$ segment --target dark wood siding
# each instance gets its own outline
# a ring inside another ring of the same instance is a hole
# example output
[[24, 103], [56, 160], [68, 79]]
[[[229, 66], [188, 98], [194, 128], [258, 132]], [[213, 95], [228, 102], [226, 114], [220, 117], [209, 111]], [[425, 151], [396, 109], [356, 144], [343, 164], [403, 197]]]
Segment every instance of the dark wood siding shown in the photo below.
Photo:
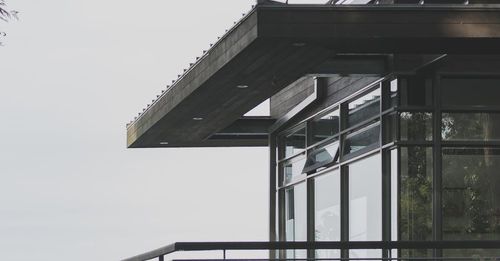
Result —
[[[374, 82], [380, 78], [375, 76], [355, 76], [349, 77], [343, 76], [327, 77], [326, 79], [327, 89], [323, 98], [321, 98], [307, 108], [285, 126], [291, 126], [308, 117], [340, 101], [353, 93]], [[311, 76], [307, 79], [303, 78], [286, 88], [271, 98], [271, 116], [274, 117], [279, 118], [283, 116], [291, 109], [306, 97], [312, 93], [314, 89], [314, 81]]]
[[314, 92], [314, 79], [311, 77], [303, 77], [298, 80], [273, 96], [271, 97], [270, 104], [271, 109], [270, 114], [272, 118], [278, 119], [282, 117], [289, 111]]

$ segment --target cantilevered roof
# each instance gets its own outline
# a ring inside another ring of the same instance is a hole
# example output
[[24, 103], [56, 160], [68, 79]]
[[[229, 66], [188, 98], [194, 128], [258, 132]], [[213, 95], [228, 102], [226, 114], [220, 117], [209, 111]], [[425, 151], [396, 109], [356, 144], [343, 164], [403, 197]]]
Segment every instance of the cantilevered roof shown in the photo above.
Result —
[[345, 68], [336, 68], [333, 62], [338, 57], [363, 54], [500, 54], [500, 5], [363, 5], [353, 6], [319, 5], [283, 5], [270, 3], [257, 5], [187, 70], [153, 103], [127, 126], [127, 145], [132, 148], [159, 147], [242, 146], [259, 146], [266, 145], [267, 128], [276, 120], [269, 118], [246, 118], [241, 116], [305, 74], [325, 73], [325, 64], [332, 64], [330, 73], [345, 72]]

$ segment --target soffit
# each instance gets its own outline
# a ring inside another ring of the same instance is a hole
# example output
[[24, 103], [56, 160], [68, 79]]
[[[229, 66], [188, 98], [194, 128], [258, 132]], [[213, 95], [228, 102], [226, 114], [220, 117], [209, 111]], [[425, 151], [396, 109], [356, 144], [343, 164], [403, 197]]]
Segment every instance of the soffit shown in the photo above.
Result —
[[[258, 5], [234, 27], [134, 121], [127, 128], [127, 146], [132, 148], [149, 147], [191, 147], [196, 146], [246, 146], [251, 143], [230, 140], [214, 142], [209, 139], [237, 121], [248, 111], [304, 75], [318, 73], [315, 68], [341, 55], [343, 59], [350, 55], [357, 56], [361, 54], [442, 54], [446, 53], [475, 54], [500, 54], [500, 9], [499, 5], [463, 6], [337, 6], [315, 5]], [[251, 144], [265, 145], [263, 140]], [[238, 85], [248, 85], [245, 89], [237, 88]]]

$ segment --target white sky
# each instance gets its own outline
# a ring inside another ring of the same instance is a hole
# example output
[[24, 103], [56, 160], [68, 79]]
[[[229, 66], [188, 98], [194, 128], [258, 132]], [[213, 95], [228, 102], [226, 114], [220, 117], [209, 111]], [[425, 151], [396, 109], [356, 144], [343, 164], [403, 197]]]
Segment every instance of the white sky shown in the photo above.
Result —
[[126, 124], [173, 79], [253, 4], [254, 0], [197, 0], [181, 1], [159, 0], [9, 0], [9, 6], [20, 11], [20, 21], [0, 24], [9, 34], [0, 50], [0, 260], [118, 260], [177, 241], [258, 240], [267, 240], [267, 184], [267, 148], [216, 149], [141, 149], [129, 150], [125, 148]]

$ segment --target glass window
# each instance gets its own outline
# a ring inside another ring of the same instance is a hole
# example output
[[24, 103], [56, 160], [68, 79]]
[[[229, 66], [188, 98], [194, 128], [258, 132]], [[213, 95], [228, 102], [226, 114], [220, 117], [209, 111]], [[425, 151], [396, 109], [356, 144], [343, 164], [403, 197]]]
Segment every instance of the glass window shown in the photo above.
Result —
[[[340, 173], [337, 169], [327, 174], [318, 177], [314, 179], [315, 195], [315, 241], [340, 241], [341, 226], [340, 219], [341, 215], [340, 202]], [[316, 258], [340, 258], [340, 250], [316, 250]]]
[[303, 127], [298, 130], [284, 137], [283, 140], [285, 149], [284, 153], [284, 157], [280, 157], [283, 158], [287, 158], [296, 154], [304, 150], [306, 146], [306, 131], [305, 127]]
[[432, 113], [424, 112], [401, 112], [400, 115], [400, 136], [402, 141], [432, 141], [432, 122]]
[[348, 106], [348, 113], [347, 126], [348, 128], [360, 123], [373, 117], [380, 113], [380, 97], [381, 93], [380, 88], [376, 89], [348, 103], [347, 108]]
[[353, 132], [349, 134], [345, 137], [344, 144], [343, 154], [345, 155], [365, 149], [370, 149], [375, 147], [379, 145], [380, 135], [380, 123], [376, 123], [369, 126]]
[[[443, 227], [443, 239], [448, 240], [500, 240], [500, 149], [496, 148], [444, 148], [442, 153], [443, 197], [442, 201]], [[500, 255], [500, 250], [452, 250], [444, 252], [449, 256], [465, 256], [478, 255], [487, 256]]]
[[311, 122], [312, 138], [313, 140], [309, 143], [312, 145], [334, 136], [339, 133], [339, 127], [340, 121], [339, 112], [338, 108], [332, 111], [318, 117], [315, 117]]
[[306, 160], [304, 156], [298, 156], [286, 161], [286, 162], [282, 163], [283, 169], [283, 176], [284, 174], [283, 181], [283, 185], [285, 185], [291, 182], [303, 173], [303, 171]]
[[[390, 108], [395, 107], [398, 105], [398, 80], [396, 79], [394, 80], [392, 80], [389, 85], [389, 96], [390, 102], [388, 103], [389, 107]], [[387, 109], [389, 109], [388, 108], [384, 108]]]
[[432, 88], [432, 81], [422, 76], [418, 75], [416, 76], [406, 77], [400, 79], [401, 87], [401, 105], [404, 106], [414, 107], [416, 106], [420, 107], [427, 106], [431, 106], [433, 101]]
[[500, 78], [477, 78], [445, 78], [441, 79], [442, 97], [442, 102], [443, 106], [472, 106], [477, 107], [494, 106], [499, 107], [498, 98], [500, 95]]
[[339, 158], [339, 141], [335, 141], [327, 145], [316, 148], [311, 152], [309, 153], [303, 172], [305, 173], [313, 171], [326, 165], [334, 162], [338, 162]]
[[[428, 240], [432, 240], [432, 196], [433, 156], [431, 147], [401, 147], [400, 199], [400, 214], [399, 228], [400, 236], [399, 240], [421, 241]], [[404, 250], [400, 252], [402, 257], [425, 257], [427, 254], [427, 250]]]
[[[285, 229], [285, 233], [286, 241], [307, 241], [307, 187], [305, 181], [295, 186], [286, 189], [285, 194], [285, 214], [286, 218]], [[287, 250], [287, 258], [302, 258], [306, 257], [305, 251], [301, 250]]]
[[[381, 158], [379, 154], [357, 161], [349, 165], [348, 169], [349, 181], [349, 240], [354, 241], [377, 241], [382, 240], [382, 185]], [[350, 258], [381, 258], [381, 250], [350, 250]]]
[[500, 141], [500, 113], [442, 113], [442, 129], [441, 134], [443, 140], [462, 141]]

